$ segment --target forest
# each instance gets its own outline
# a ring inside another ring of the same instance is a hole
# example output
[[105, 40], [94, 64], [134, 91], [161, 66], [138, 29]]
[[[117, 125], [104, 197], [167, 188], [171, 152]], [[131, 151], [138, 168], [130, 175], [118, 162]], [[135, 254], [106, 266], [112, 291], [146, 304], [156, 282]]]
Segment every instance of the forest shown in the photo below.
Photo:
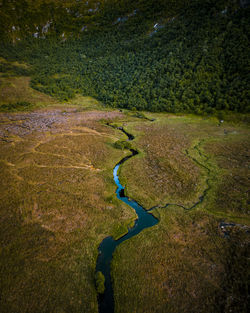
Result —
[[[92, 1], [88, 2], [87, 10], [81, 1], [66, 1], [62, 3], [48, 1], [36, 6], [27, 1], [18, 1], [19, 12], [24, 12], [18, 20], [12, 12], [12, 22], [16, 18], [19, 25], [11, 28], [19, 31], [20, 40], [14, 40], [10, 32], [2, 31], [2, 44], [0, 50], [0, 55], [10, 60], [21, 60], [32, 65], [31, 82], [32, 87], [64, 101], [71, 99], [77, 94], [95, 97], [107, 106], [156, 112], [192, 112], [198, 114], [216, 114], [221, 111], [249, 112], [249, 36], [250, 30], [249, 7], [241, 7], [238, 1], [212, 0], [172, 1], [151, 1]], [[9, 22], [8, 10], [12, 2], [2, 1], [1, 16], [5, 18], [7, 26]], [[36, 25], [50, 19], [54, 22], [46, 23], [48, 30]], [[40, 20], [35, 20], [39, 14]]]

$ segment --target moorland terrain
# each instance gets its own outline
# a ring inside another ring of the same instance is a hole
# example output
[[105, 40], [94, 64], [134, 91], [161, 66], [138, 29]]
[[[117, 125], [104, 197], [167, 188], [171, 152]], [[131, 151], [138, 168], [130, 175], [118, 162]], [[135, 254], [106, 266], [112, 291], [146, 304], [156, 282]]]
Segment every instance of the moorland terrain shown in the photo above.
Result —
[[[126, 196], [134, 200], [158, 219], [158, 223], [120, 244], [114, 252], [111, 264], [111, 272], [115, 312], [171, 312], [246, 312], [249, 305], [249, 138], [249, 12], [248, 1], [219, 0], [159, 1], [114, 1], [37, 1], [23, 0], [0, 2], [0, 85], [0, 309], [2, 313], [45, 312], [98, 312], [98, 302], [102, 296], [97, 281], [96, 265], [99, 245], [108, 236], [118, 239], [125, 235], [136, 223], [137, 215], [133, 209], [117, 198], [113, 172], [115, 165], [135, 149], [138, 153], [121, 164], [118, 175]], [[134, 136], [129, 142], [126, 133]]]

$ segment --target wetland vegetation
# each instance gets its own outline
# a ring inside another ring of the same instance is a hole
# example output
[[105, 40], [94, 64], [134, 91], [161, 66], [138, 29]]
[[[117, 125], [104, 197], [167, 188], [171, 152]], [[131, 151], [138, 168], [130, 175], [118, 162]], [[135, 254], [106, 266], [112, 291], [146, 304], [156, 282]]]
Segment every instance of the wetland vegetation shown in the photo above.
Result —
[[[103, 313], [100, 302], [108, 287], [114, 312], [180, 313], [246, 313], [249, 306], [249, 235], [250, 231], [249, 184], [249, 9], [248, 2], [230, 0], [150, 1], [111, 0], [103, 1], [35, 1], [23, 0], [19, 1], [0, 1], [0, 54], [0, 311], [4, 313], [64, 313]], [[100, 250], [105, 255], [109, 243], [113, 244], [107, 268], [99, 268]], [[154, 222], [145, 226], [140, 218], [144, 214]]]
[[[107, 121], [113, 121], [135, 135], [133, 145], [140, 153], [121, 166], [120, 178], [128, 196], [135, 199], [159, 219], [158, 225], [121, 244], [115, 252], [112, 268], [115, 308], [116, 312], [127, 312], [134, 309], [138, 312], [188, 312], [195, 306], [197, 312], [220, 312], [222, 307], [226, 313], [234, 307], [244, 313], [247, 296], [247, 251], [249, 226], [247, 182], [248, 168], [248, 129], [245, 124], [234, 125], [229, 123], [218, 127], [218, 120], [187, 115], [145, 114], [155, 122], [135, 118], [129, 113], [109, 110], [79, 111], [77, 106], [52, 107], [29, 113], [1, 113], [1, 234], [2, 246], [1, 255], [2, 307], [4, 312], [39, 312], [64, 310], [68, 312], [97, 312], [97, 302], [95, 268], [98, 246], [105, 237], [112, 235], [116, 239], [126, 233], [127, 227], [131, 227], [136, 216], [130, 208], [116, 199], [112, 171], [115, 164], [128, 154], [127, 149], [115, 149], [115, 142], [127, 140], [120, 131], [105, 125]], [[164, 207], [168, 202], [189, 207], [194, 204], [209, 184], [211, 186], [204, 199], [195, 209], [188, 211], [174, 205]], [[236, 224], [232, 226], [220, 227], [221, 221]], [[103, 292], [103, 282], [100, 278], [97, 289]], [[210, 173], [199, 164], [204, 165], [210, 169]], [[197, 151], [197, 143], [201, 143]]]

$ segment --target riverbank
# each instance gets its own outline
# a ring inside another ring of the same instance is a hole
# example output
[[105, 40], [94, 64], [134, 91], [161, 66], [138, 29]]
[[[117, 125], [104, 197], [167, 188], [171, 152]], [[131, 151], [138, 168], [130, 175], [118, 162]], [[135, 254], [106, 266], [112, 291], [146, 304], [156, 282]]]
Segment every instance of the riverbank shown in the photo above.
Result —
[[94, 279], [97, 249], [101, 241], [109, 235], [117, 236], [117, 229], [122, 229], [127, 223], [135, 218], [134, 213], [116, 199], [112, 172], [114, 163], [119, 161], [127, 152], [113, 148], [113, 144], [122, 137], [120, 132], [101, 124], [103, 120], [115, 121], [125, 117], [120, 111], [88, 110], [80, 113], [78, 107], [68, 107], [64, 106], [23, 113], [0, 113], [0, 149], [1, 153], [0, 190], [0, 229], [1, 249], [0, 253], [1, 293], [1, 312], [56, 312], [61, 311], [86, 312], [98, 312], [98, 307]]
[[[245, 126], [224, 125], [218, 126], [218, 120], [184, 115], [154, 114], [144, 113], [148, 118], [157, 119], [153, 122], [136, 117], [134, 113], [80, 106], [78, 102], [68, 107], [64, 105], [25, 113], [0, 113], [1, 189], [1, 243], [2, 247], [0, 259], [1, 271], [1, 307], [3, 312], [41, 312], [48, 311], [98, 312], [97, 296], [94, 278], [98, 247], [104, 238], [111, 236], [117, 238], [126, 232], [126, 227], [137, 217], [132, 209], [116, 198], [112, 172], [114, 167], [129, 151], [115, 147], [115, 142], [128, 139], [120, 131], [107, 126], [107, 122], [115, 124], [134, 135], [133, 145], [140, 153], [123, 164], [119, 173], [121, 184], [126, 187], [126, 194], [148, 209], [171, 202], [188, 206], [195, 202], [207, 187], [208, 172], [193, 161], [193, 157], [208, 166], [212, 174], [209, 178], [212, 188], [202, 205], [189, 212], [174, 206], [153, 209], [152, 213], [159, 219], [159, 224], [122, 243], [115, 253], [111, 268], [114, 282], [115, 312], [129, 312], [135, 310], [139, 312], [188, 311], [194, 303], [196, 309], [216, 312], [217, 295], [222, 299], [229, 299], [241, 289], [240, 281], [244, 279], [245, 259], [244, 255], [247, 241], [243, 227], [227, 227], [231, 242], [219, 226], [221, 221], [233, 221], [242, 225], [248, 224], [248, 212], [239, 208], [245, 208], [247, 164], [248, 130]], [[234, 265], [235, 271], [228, 274], [230, 262]], [[234, 248], [237, 258], [231, 261], [230, 256]], [[231, 292], [229, 280], [230, 276], [235, 283]], [[243, 304], [244, 293], [238, 297]], [[195, 148], [199, 142], [199, 150]]]

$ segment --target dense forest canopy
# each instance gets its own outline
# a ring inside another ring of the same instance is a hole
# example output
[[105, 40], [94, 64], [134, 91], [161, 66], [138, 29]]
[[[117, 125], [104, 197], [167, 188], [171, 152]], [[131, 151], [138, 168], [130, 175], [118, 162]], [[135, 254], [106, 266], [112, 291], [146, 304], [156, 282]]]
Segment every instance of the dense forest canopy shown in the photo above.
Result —
[[0, 56], [12, 60], [22, 60], [32, 65], [31, 82], [33, 88], [64, 100], [70, 99], [77, 93], [94, 96], [105, 104], [114, 107], [143, 110], [177, 112], [213, 113], [219, 110], [231, 110], [241, 112], [249, 112], [249, 60], [250, 50], [249, 40], [250, 26], [248, 1], [228, 0], [190, 0], [183, 1], [149, 0], [57, 1], [45, 0], [39, 1], [25, 0], [13, 1], [1, 0], [0, 5], [0, 27], [1, 39]]

